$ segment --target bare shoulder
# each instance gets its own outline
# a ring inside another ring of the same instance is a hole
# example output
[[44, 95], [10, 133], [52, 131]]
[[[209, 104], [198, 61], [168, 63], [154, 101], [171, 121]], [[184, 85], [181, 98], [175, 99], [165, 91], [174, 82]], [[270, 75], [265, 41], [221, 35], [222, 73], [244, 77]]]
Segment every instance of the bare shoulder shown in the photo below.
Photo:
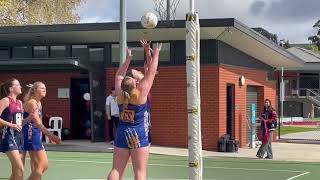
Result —
[[9, 104], [9, 98], [7, 97], [5, 97], [0, 100], [0, 104], [3, 105], [8, 106]]
[[37, 107], [37, 103], [36, 100], [32, 99], [28, 100], [26, 103], [25, 101], [24, 107], [26, 111], [32, 110], [36, 108]]
[[1, 99], [0, 102], [4, 103], [8, 103], [9, 105], [9, 98], [7, 97], [5, 97]]

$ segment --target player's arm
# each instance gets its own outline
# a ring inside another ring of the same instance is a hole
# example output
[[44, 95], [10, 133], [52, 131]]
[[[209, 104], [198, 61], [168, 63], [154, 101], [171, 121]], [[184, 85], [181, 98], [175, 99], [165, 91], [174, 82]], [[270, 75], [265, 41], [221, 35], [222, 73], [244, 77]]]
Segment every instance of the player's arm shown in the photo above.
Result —
[[60, 144], [61, 142], [61, 140], [56, 136], [47, 130], [47, 128], [43, 125], [42, 120], [40, 117], [39, 110], [38, 112], [38, 107], [35, 100], [30, 100], [27, 104], [27, 112], [29, 113], [33, 113], [34, 118], [33, 120], [37, 128], [52, 141], [57, 144]]
[[137, 87], [141, 93], [142, 97], [145, 97], [146, 99], [147, 95], [148, 95], [153, 83], [153, 81], [155, 77], [158, 65], [159, 54], [161, 50], [162, 46], [162, 43], [158, 44], [158, 42], [156, 46], [153, 50], [152, 60], [149, 67], [147, 72], [141, 82]]
[[132, 59], [132, 56], [131, 49], [127, 48], [127, 56], [126, 60], [118, 69], [116, 73], [115, 80], [115, 91], [117, 95], [120, 95], [121, 93], [121, 85], [122, 81], [124, 78], [124, 76], [129, 66]]
[[[34, 118], [34, 113], [32, 112], [33, 113], [29, 113], [28, 117], [27, 117], [23, 119], [22, 120], [22, 126], [23, 126], [28, 123], [32, 121], [31, 120]], [[22, 106], [23, 106], [21, 101], [19, 99], [18, 101], [21, 105]]]
[[34, 113], [32, 112], [33, 113], [29, 113], [28, 117], [24, 118], [22, 121], [22, 126], [23, 126], [28, 123], [32, 121], [33, 118], [34, 120]]
[[152, 60], [152, 50], [150, 46], [151, 42], [150, 40], [149, 42], [143, 39], [141, 40], [140, 41], [141, 45], [144, 49], [146, 57], [146, 60], [144, 64], [144, 74], [146, 74], [148, 70]]
[[[2, 126], [6, 126], [16, 130], [17, 131], [19, 131], [20, 132], [22, 128], [22, 126], [8, 122], [1, 118], [0, 119], [0, 125]], [[0, 114], [2, 114], [6, 107], [7, 108], [9, 105], [9, 99], [7, 98], [2, 98], [0, 101]]]
[[105, 109], [106, 107], [106, 114], [109, 121], [111, 118], [111, 104], [109, 96], [108, 96], [106, 100], [106, 104]]

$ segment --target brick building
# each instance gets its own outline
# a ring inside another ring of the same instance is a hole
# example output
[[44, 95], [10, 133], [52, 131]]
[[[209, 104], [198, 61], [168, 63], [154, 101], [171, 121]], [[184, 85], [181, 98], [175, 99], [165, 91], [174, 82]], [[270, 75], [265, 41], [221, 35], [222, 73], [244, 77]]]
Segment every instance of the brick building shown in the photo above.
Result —
[[[92, 141], [100, 141], [107, 140], [104, 113], [105, 98], [114, 82], [114, 75], [119, 62], [118, 23], [97, 23], [93, 24], [55, 25], [8, 27], [0, 27], [0, 80], [3, 81], [10, 77], [17, 77], [23, 85], [38, 80], [44, 81], [47, 86], [47, 97], [43, 100], [45, 114], [59, 116], [64, 118], [63, 127], [71, 129], [71, 135], [73, 139], [80, 139], [85, 138], [83, 124], [89, 120], [92, 132], [90, 137]], [[277, 100], [276, 89], [276, 82], [273, 76], [275, 68], [283, 67], [296, 67], [301, 65], [301, 60], [234, 19], [212, 19], [200, 20], [201, 28], [201, 100], [203, 148], [207, 150], [217, 150], [217, 139], [222, 135], [227, 133], [239, 140], [242, 147], [248, 143], [249, 139], [248, 119], [251, 115], [251, 103], [257, 104], [257, 113], [262, 109], [264, 99], [269, 98], [276, 104]], [[187, 130], [185, 44], [185, 22], [179, 20], [170, 25], [160, 23], [156, 29], [143, 29], [139, 22], [128, 22], [128, 46], [133, 49], [133, 59], [132, 66], [138, 68], [142, 67], [144, 60], [143, 48], [139, 45], [138, 40], [143, 38], [157, 42], [163, 42], [164, 46], [160, 58], [159, 72], [154, 82], [152, 90], [152, 132], [153, 144], [178, 147], [187, 147]], [[85, 92], [91, 92], [90, 109], [82, 97]], [[239, 78], [245, 79], [244, 84], [240, 83]]]

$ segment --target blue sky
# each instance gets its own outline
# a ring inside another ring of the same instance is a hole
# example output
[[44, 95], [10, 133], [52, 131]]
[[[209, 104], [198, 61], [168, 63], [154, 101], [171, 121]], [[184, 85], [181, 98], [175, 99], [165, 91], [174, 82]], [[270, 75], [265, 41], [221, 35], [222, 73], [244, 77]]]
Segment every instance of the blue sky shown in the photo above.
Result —
[[[277, 34], [279, 39], [286, 38], [292, 43], [308, 43], [307, 37], [316, 34], [316, 30], [312, 28], [313, 24], [320, 19], [319, 6], [320, 8], [320, 0], [246, 0], [195, 0], [195, 6], [196, 10], [199, 14], [200, 18], [235, 18], [250, 27], [262, 27], [271, 32]], [[110, 22], [116, 22], [119, 18], [119, 0], [86, 0], [77, 11], [81, 18], [81, 23]], [[149, 11], [154, 12], [154, 0], [127, 0], [127, 17], [128, 21], [139, 21], [141, 17], [144, 13]], [[177, 9], [177, 14], [176, 19], [184, 19], [185, 13], [187, 12], [189, 4], [189, 0], [180, 0], [180, 3]]]

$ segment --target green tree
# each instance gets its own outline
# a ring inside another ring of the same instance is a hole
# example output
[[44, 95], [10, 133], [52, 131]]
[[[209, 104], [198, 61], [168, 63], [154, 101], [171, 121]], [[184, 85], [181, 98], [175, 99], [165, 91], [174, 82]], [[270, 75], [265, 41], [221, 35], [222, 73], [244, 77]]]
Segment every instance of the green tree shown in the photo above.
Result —
[[75, 9], [85, 0], [0, 0], [0, 26], [30, 25], [43, 24], [60, 24], [77, 23], [80, 19], [79, 15], [75, 13]]
[[278, 43], [278, 39], [277, 35], [269, 32], [263, 28], [261, 27], [257, 27], [255, 28], [251, 28], [262, 35], [268, 39], [274, 42], [274, 43]]
[[320, 51], [320, 20], [318, 20], [313, 26], [313, 28], [316, 28], [318, 32], [317, 31], [317, 35], [312, 36], [308, 37], [308, 41], [309, 40], [318, 47], [318, 51]]

